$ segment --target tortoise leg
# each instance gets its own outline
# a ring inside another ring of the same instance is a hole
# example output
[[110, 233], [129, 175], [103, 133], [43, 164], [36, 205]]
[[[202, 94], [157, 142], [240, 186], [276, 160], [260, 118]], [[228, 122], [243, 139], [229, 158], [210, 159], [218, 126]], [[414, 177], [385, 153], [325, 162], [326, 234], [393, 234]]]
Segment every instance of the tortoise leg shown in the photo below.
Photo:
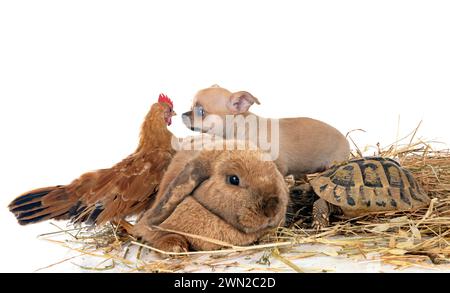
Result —
[[329, 226], [329, 218], [331, 213], [331, 209], [328, 202], [327, 202], [323, 199], [321, 198], [314, 202], [313, 207], [313, 221], [312, 225], [315, 229], [319, 230], [328, 226]]

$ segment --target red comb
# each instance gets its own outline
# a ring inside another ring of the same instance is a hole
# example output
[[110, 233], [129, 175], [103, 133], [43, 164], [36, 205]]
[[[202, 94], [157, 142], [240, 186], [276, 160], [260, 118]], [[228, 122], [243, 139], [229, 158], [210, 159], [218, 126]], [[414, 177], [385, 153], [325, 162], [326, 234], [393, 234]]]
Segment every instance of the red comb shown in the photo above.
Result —
[[161, 93], [159, 96], [158, 102], [160, 102], [158, 103], [164, 102], [171, 106], [173, 109], [173, 103], [168, 96], [164, 95], [166, 94]]

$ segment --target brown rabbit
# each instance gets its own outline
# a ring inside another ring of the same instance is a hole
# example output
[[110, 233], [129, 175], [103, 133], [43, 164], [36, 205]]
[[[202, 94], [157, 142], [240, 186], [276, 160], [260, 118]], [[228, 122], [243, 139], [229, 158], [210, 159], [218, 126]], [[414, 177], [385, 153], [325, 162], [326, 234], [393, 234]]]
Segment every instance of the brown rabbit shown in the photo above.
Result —
[[262, 152], [258, 150], [219, 150], [181, 151], [177, 153], [162, 180], [158, 194], [151, 209], [147, 211], [135, 226], [133, 233], [147, 242], [154, 247], [164, 251], [178, 252], [191, 250], [213, 250], [223, 248], [221, 245], [182, 235], [159, 230], [152, 226], [158, 226], [162, 228], [207, 237], [234, 245], [247, 245], [256, 241], [269, 230], [275, 227], [283, 225], [288, 201], [288, 189], [280, 172], [272, 161], [264, 161]]

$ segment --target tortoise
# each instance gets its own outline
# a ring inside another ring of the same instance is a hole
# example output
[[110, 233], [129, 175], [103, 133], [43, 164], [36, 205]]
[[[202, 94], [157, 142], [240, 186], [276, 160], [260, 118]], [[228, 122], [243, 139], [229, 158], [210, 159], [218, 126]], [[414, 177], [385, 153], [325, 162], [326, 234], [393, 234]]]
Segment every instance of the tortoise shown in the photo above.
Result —
[[312, 203], [312, 213], [313, 227], [318, 229], [328, 226], [330, 215], [340, 214], [347, 218], [355, 217], [374, 212], [393, 211], [405, 211], [412, 210], [429, 205], [430, 199], [413, 177], [410, 172], [393, 159], [380, 157], [365, 157], [350, 160], [342, 164], [336, 165], [325, 171], [307, 183], [296, 187], [291, 191], [291, 205], [288, 210], [292, 211], [302, 208], [301, 204]]

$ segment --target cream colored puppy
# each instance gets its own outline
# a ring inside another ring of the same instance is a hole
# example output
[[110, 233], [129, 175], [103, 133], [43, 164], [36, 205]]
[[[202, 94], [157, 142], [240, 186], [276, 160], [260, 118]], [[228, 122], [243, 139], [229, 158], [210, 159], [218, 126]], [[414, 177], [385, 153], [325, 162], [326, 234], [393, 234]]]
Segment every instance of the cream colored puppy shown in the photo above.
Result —
[[297, 177], [301, 177], [307, 174], [321, 171], [329, 167], [334, 163], [345, 161], [349, 158], [350, 150], [348, 141], [337, 129], [323, 122], [310, 118], [303, 117], [293, 118], [273, 119], [260, 117], [250, 112], [249, 108], [255, 103], [260, 104], [259, 100], [248, 92], [244, 91], [233, 92], [214, 84], [211, 88], [202, 89], [195, 95], [191, 111], [184, 113], [182, 117], [186, 126], [192, 130], [222, 136], [228, 139], [244, 139], [252, 141], [262, 150], [271, 152], [272, 158], [283, 175], [292, 174]]

